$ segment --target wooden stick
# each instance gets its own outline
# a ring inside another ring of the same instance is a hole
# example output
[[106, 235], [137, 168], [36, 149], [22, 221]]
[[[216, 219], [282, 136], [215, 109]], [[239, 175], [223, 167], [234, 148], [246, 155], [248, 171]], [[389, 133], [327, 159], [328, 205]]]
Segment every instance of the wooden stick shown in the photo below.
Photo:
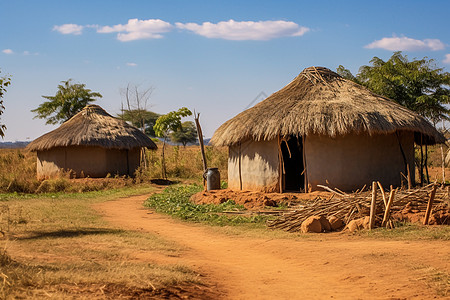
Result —
[[412, 187], [411, 176], [409, 164], [407, 164], [407, 175], [408, 185], [408, 189], [409, 191]]
[[384, 201], [385, 209], [387, 206], [386, 195], [384, 190], [380, 182], [378, 180], [377, 183], [381, 191], [382, 195], [383, 203]]
[[336, 194], [340, 196], [347, 196], [344, 194], [342, 194], [336, 191], [335, 191], [328, 187], [323, 185], [317, 185], [317, 187], [320, 187], [328, 191]]
[[389, 220], [390, 213], [390, 209], [394, 200], [396, 189], [395, 190], [391, 189], [388, 202], [386, 208], [382, 223], [383, 228], [384, 227], [387, 225], [387, 221]]
[[426, 225], [428, 225], [430, 214], [431, 214], [432, 206], [435, 196], [437, 187], [436, 183], [434, 186], [433, 184], [433, 188], [431, 192], [430, 197], [428, 202], [427, 207], [423, 224]]
[[369, 226], [369, 230], [371, 230], [374, 228], [375, 224], [376, 205], [377, 187], [377, 183], [374, 181], [372, 184], [372, 197], [370, 209]]
[[[204, 149], [203, 136], [201, 128], [199, 121], [199, 117], [200, 113], [195, 113], [194, 111], [194, 118], [197, 130], [198, 137], [201, 150], [204, 173], [205, 172], [207, 171], [207, 163]], [[206, 180], [204, 176], [203, 177], [203, 183], [205, 187]]]

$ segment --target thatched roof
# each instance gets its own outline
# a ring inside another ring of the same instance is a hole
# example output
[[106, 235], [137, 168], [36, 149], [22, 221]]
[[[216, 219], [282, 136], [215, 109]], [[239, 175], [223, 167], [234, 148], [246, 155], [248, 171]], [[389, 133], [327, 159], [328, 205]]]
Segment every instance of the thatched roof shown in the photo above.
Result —
[[441, 143], [445, 141], [444, 137], [424, 118], [391, 100], [373, 93], [365, 87], [343, 78], [336, 73], [324, 67], [310, 67], [302, 71], [293, 81], [258, 104], [242, 112], [219, 127], [214, 134], [211, 140], [212, 144], [217, 146], [230, 145], [249, 139], [258, 141], [275, 139], [278, 135], [285, 136], [291, 135], [306, 136], [314, 134], [334, 137], [340, 135], [366, 133], [370, 135], [382, 133], [391, 133], [402, 130], [415, 132], [416, 142], [420, 143], [420, 134], [423, 134], [422, 141], [427, 144]]
[[138, 147], [146, 147], [152, 149], [157, 149], [156, 144], [147, 136], [134, 126], [130, 125], [124, 121], [110, 115], [98, 105], [88, 105], [80, 112], [64, 123], [58, 128], [50, 132], [45, 134], [31, 142], [26, 148], [32, 151], [38, 151], [47, 150], [54, 147], [79, 146], [96, 146], [111, 149], [130, 149]]

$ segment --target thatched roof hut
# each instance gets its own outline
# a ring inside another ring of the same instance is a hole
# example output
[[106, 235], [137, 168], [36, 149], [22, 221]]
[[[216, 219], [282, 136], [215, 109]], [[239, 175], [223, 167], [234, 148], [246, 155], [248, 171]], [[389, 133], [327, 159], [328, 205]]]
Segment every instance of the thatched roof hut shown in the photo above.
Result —
[[97, 177], [103, 177], [109, 174], [129, 175], [133, 177], [135, 169], [139, 166], [141, 148], [157, 149], [156, 144], [147, 136], [138, 129], [121, 120], [110, 115], [98, 105], [88, 105], [80, 112], [64, 123], [58, 128], [36, 139], [27, 146], [28, 150], [37, 152], [37, 172], [39, 178], [51, 177], [63, 170], [71, 170], [76, 177], [84, 176]]
[[432, 144], [444, 142], [444, 137], [424, 118], [391, 100], [373, 93], [366, 88], [342, 77], [327, 68], [319, 67], [311, 67], [304, 70], [290, 83], [253, 107], [242, 112], [219, 127], [211, 139], [213, 146], [230, 146], [229, 167], [229, 184], [233, 188], [270, 190], [305, 189], [310, 185], [313, 189], [319, 184], [326, 184], [347, 190], [355, 189], [374, 180], [379, 180], [387, 184], [400, 185], [401, 173], [405, 174], [408, 166], [414, 177], [414, 142], [421, 144]]

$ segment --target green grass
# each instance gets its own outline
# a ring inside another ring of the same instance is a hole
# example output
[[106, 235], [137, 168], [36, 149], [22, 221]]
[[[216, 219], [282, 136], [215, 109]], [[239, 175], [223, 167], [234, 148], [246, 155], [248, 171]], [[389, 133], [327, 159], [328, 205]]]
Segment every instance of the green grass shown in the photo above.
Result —
[[147, 207], [154, 209], [158, 212], [167, 214], [182, 220], [205, 223], [211, 225], [223, 226], [230, 225], [253, 224], [257, 224], [257, 227], [263, 226], [265, 222], [269, 217], [262, 215], [245, 216], [227, 215], [223, 214], [224, 211], [243, 211], [246, 209], [241, 205], [237, 205], [231, 199], [218, 205], [210, 204], [197, 204], [193, 203], [189, 200], [192, 195], [201, 191], [204, 187], [197, 185], [184, 185], [182, 186], [167, 187], [162, 193], [151, 195], [144, 204]]

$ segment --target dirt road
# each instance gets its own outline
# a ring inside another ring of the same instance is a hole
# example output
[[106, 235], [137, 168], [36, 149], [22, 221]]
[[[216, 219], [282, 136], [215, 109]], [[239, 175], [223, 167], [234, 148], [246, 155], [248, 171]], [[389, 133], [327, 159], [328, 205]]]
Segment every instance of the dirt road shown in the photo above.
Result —
[[[373, 240], [354, 237], [343, 234], [331, 234], [313, 235], [309, 238], [295, 240], [281, 239], [247, 238], [231, 235], [219, 234], [207, 227], [181, 222], [143, 208], [142, 203], [149, 195], [144, 195], [106, 202], [94, 207], [110, 222], [126, 229], [155, 233], [168, 240], [173, 240], [186, 248], [179, 257], [146, 257], [160, 263], [170, 263], [187, 265], [204, 276], [206, 282], [224, 298], [229, 299], [423, 299], [441, 297], [443, 290], [448, 289], [448, 277], [441, 275], [449, 273], [450, 242], [441, 241], [422, 241], [412, 242]], [[147, 253], [137, 253], [138, 257]]]

